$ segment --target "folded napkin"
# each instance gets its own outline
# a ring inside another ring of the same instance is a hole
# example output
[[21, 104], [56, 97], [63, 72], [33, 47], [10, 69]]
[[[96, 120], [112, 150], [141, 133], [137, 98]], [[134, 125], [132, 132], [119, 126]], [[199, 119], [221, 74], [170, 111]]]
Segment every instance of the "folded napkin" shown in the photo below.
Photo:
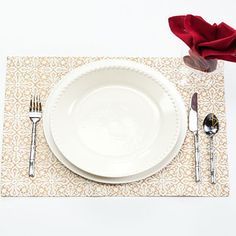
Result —
[[202, 17], [198, 16], [188, 15], [182, 15], [180, 16], [174, 16], [169, 18], [169, 25], [172, 32], [189, 46], [192, 52], [201, 56], [206, 59], [220, 59], [229, 61], [236, 62], [236, 30], [231, 27], [223, 22], [218, 25], [214, 23], [213, 25], [212, 25], [205, 21]]

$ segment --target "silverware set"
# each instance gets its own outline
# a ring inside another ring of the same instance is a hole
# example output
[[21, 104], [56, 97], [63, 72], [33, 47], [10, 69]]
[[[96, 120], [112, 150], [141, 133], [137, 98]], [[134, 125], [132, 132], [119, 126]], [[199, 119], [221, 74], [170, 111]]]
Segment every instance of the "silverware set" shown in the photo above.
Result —
[[[198, 94], [194, 93], [191, 98], [189, 114], [189, 130], [193, 133], [194, 137], [195, 155], [195, 180], [196, 182], [200, 182], [201, 178], [200, 177], [200, 165], [201, 161], [199, 145], [199, 138], [198, 131], [199, 133], [198, 118]], [[209, 113], [205, 118], [203, 122], [203, 127], [204, 131], [209, 138], [210, 140], [210, 167], [211, 183], [214, 184], [216, 183], [216, 158], [214, 152], [213, 140], [213, 136], [219, 131], [219, 122], [216, 116], [212, 113]]]
[[[35, 168], [36, 146], [36, 128], [38, 123], [42, 117], [42, 106], [41, 101], [39, 95], [32, 95], [30, 100], [29, 113], [29, 117], [32, 123], [31, 140], [30, 150], [29, 167], [29, 176], [34, 178], [35, 174]], [[191, 98], [189, 114], [188, 125], [189, 129], [193, 134], [194, 138], [195, 156], [195, 182], [201, 182], [200, 169], [201, 159], [199, 146], [199, 142], [198, 107], [198, 93], [194, 93]], [[215, 134], [219, 131], [219, 122], [216, 116], [212, 112], [205, 117], [203, 124], [203, 129], [205, 133], [209, 138], [210, 142], [210, 167], [211, 183], [214, 184], [216, 183], [216, 158], [214, 154], [214, 147], [213, 138]]]

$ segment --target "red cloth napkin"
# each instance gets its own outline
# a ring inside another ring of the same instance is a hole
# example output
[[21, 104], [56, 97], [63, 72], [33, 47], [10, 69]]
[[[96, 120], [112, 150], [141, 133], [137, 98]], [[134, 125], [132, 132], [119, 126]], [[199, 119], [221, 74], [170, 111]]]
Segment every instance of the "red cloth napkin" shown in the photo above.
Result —
[[236, 62], [236, 30], [231, 27], [223, 22], [218, 25], [214, 23], [213, 26], [207, 22], [200, 16], [186, 15], [187, 16], [181, 15], [183, 16], [174, 16], [169, 18], [169, 24], [170, 28], [173, 33], [187, 44], [193, 52], [197, 53], [206, 59], [220, 59], [229, 61]]

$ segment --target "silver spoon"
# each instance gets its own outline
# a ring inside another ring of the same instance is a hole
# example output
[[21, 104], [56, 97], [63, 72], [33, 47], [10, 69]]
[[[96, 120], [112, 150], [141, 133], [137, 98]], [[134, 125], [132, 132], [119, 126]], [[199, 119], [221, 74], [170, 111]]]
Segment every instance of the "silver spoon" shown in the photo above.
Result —
[[213, 136], [218, 132], [219, 128], [219, 121], [217, 117], [212, 113], [209, 113], [205, 118], [203, 124], [203, 128], [206, 134], [209, 136], [210, 140], [210, 167], [211, 179], [211, 183], [214, 184], [216, 183], [216, 169], [215, 165], [216, 163], [216, 159], [214, 154], [213, 143]]

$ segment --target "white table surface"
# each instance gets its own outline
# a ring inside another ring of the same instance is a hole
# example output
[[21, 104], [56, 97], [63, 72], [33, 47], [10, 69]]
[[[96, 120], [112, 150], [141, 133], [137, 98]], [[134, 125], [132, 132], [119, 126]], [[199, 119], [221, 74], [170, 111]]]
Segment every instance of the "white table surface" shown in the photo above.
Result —
[[[28, 55], [93, 56], [179, 56], [182, 43], [170, 32], [167, 21], [168, 16], [190, 13], [201, 15], [211, 23], [224, 21], [236, 28], [235, 5], [235, 0], [196, 0], [187, 1], [181, 0], [116, 0], [42, 0], [38, 1], [32, 0], [26, 1], [0, 0], [0, 122], [1, 128], [0, 137], [2, 133], [5, 69], [7, 55]], [[225, 69], [226, 101], [228, 128], [228, 150], [229, 156], [231, 193], [229, 198], [181, 198], [177, 197], [169, 198], [33, 198], [0, 198], [0, 235], [4, 236], [13, 235], [84, 235], [171, 235], [192, 236], [197, 235], [232, 236], [236, 231], [235, 225], [236, 213], [236, 151], [235, 146], [236, 124], [236, 64], [226, 62]]]

